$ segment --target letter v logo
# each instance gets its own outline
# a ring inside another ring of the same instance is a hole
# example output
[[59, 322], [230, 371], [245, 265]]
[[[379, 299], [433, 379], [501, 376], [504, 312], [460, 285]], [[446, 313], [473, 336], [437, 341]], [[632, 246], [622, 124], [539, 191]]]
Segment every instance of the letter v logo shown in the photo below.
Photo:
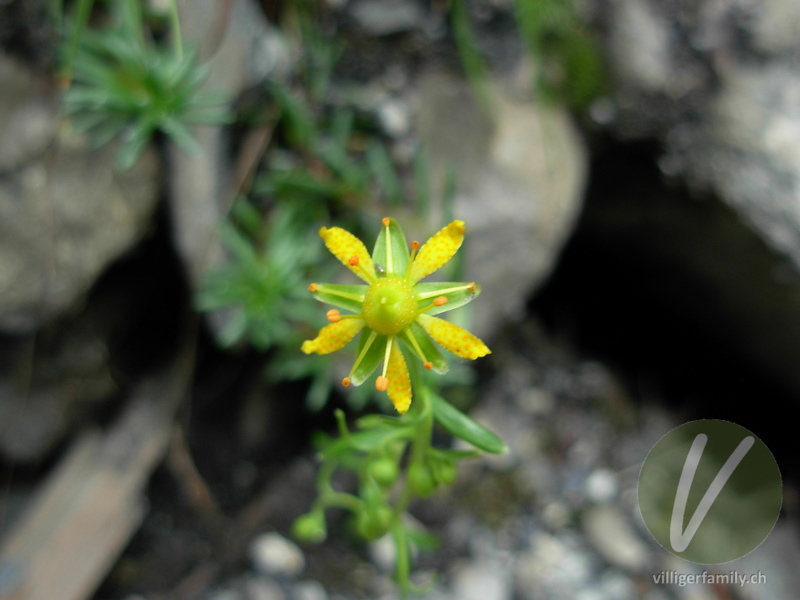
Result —
[[745, 428], [727, 421], [707, 419], [685, 423], [666, 433], [652, 448], [643, 462], [639, 477], [638, 494], [641, 515], [649, 531], [664, 549], [683, 559], [702, 564], [719, 564], [738, 559], [752, 551], [767, 537], [777, 521], [782, 502], [782, 486], [781, 475], [774, 457], [762, 440]]
[[682, 531], [686, 506], [694, 477], [708, 439], [706, 434], [698, 434], [695, 438], [685, 461], [676, 493], [670, 524], [670, 542], [673, 549], [677, 552], [683, 552], [688, 547], [717, 497], [740, 462], [752, 447], [755, 441], [754, 437], [750, 436], [743, 439], [719, 471], [705, 493], [691, 518], [685, 531]]

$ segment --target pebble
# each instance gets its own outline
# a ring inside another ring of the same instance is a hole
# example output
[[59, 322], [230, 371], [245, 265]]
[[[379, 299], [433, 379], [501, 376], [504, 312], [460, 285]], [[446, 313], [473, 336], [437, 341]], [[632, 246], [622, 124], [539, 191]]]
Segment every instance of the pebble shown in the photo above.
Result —
[[312, 580], [303, 580], [294, 585], [294, 593], [293, 595], [295, 600], [328, 600], [327, 592], [319, 582]]
[[305, 561], [303, 553], [297, 545], [277, 533], [272, 532], [260, 535], [251, 543], [250, 556], [255, 567], [260, 571], [267, 574], [282, 575], [292, 577], [299, 575], [305, 567]]
[[619, 492], [619, 488], [616, 475], [612, 470], [605, 468], [594, 470], [586, 479], [584, 488], [587, 498], [595, 503], [600, 504], [608, 503], [616, 498]]
[[406, 103], [396, 99], [388, 99], [378, 107], [377, 114], [381, 127], [386, 134], [395, 138], [404, 137], [411, 129], [411, 116], [409, 108]]
[[622, 515], [620, 510], [615, 505], [603, 505], [589, 508], [585, 513], [583, 519], [583, 529], [589, 541], [604, 558], [611, 563], [622, 568], [636, 572], [641, 571], [645, 568], [648, 562], [648, 549], [637, 535], [630, 522]]
[[504, 568], [500, 565], [489, 563], [482, 563], [478, 564], [470, 564], [463, 566], [456, 571], [453, 584], [454, 596], [460, 600], [510, 600], [512, 596], [512, 591], [509, 579]]
[[383, 36], [419, 28], [422, 24], [425, 16], [421, 7], [417, 3], [406, 0], [363, 0], [351, 7], [350, 11], [359, 24], [367, 33], [378, 36]]
[[286, 600], [286, 597], [279, 585], [272, 581], [258, 577], [251, 577], [246, 580], [244, 585], [246, 600]]

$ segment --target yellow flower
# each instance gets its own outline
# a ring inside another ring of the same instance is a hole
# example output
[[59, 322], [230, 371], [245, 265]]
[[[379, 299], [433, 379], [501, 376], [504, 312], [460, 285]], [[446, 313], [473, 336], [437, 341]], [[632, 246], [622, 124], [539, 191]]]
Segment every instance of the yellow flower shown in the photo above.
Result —
[[304, 342], [301, 350], [306, 353], [328, 354], [345, 346], [360, 333], [355, 362], [343, 385], [360, 385], [383, 363], [382, 370], [375, 383], [377, 390], [386, 392], [399, 413], [405, 413], [411, 404], [412, 394], [409, 372], [399, 342], [423, 362], [424, 367], [442, 373], [448, 369], [446, 361], [433, 341], [458, 356], [472, 360], [489, 354], [490, 350], [479, 338], [459, 327], [434, 315], [462, 306], [477, 296], [481, 291], [476, 283], [419, 283], [426, 277], [445, 265], [462, 245], [465, 229], [464, 221], [454, 221], [439, 231], [422, 246], [412, 241], [410, 252], [401, 228], [392, 218], [383, 218], [383, 226], [371, 255], [359, 239], [341, 228], [321, 228], [319, 232], [329, 251], [368, 285], [340, 285], [312, 283], [308, 288], [318, 300], [352, 312], [342, 315], [337, 308], [329, 310], [327, 316], [331, 323], [321, 330], [315, 339]]

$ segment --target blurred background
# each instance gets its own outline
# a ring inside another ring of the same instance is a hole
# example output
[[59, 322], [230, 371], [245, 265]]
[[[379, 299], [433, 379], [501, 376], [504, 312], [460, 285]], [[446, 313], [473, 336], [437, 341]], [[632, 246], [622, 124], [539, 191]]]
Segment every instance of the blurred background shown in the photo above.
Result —
[[[314, 547], [292, 541], [291, 524], [315, 499], [315, 431], [335, 432], [334, 409], [343, 407], [350, 418], [391, 408], [369, 389], [339, 387], [352, 357], [303, 356], [298, 347], [325, 323], [324, 308], [306, 292], [310, 281], [334, 281], [343, 274], [316, 234], [334, 223], [372, 241], [384, 215], [396, 217], [410, 238], [423, 240], [455, 217], [468, 223], [464, 249], [442, 277], [480, 282], [484, 294], [452, 318], [484, 338], [494, 353], [475, 364], [456, 364], [442, 382], [444, 396], [506, 440], [511, 452], [465, 463], [454, 485], [411, 507], [419, 526], [439, 536], [439, 548], [416, 556], [417, 582], [430, 585], [426, 598], [466, 600], [789, 600], [800, 586], [795, 412], [800, 391], [800, 4], [791, 0], [296, 0], [0, 0], [0, 600], [312, 600], [398, 597], [391, 580], [391, 543], [358, 543], [339, 514], [331, 513], [328, 541]], [[772, 451], [785, 479], [782, 515], [762, 547], [734, 563], [705, 567], [674, 558], [651, 538], [638, 511], [636, 485], [641, 463], [656, 440], [680, 423], [701, 418], [728, 419], [754, 432]], [[657, 584], [653, 575], [673, 569], [681, 573], [764, 573], [766, 584]]]

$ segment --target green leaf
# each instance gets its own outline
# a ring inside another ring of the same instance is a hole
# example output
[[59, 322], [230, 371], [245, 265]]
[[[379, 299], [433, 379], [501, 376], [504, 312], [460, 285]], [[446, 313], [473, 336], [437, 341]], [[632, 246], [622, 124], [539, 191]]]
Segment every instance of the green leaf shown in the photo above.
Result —
[[449, 368], [446, 360], [425, 330], [418, 323], [414, 322], [401, 333], [401, 336], [406, 345], [418, 358], [424, 362], [430, 362], [434, 371], [441, 374], [446, 373]]
[[403, 201], [403, 188], [391, 157], [386, 147], [381, 143], [376, 141], [368, 146], [365, 157], [368, 165], [380, 187], [384, 193], [389, 204], [400, 205]]
[[431, 393], [434, 417], [439, 424], [450, 433], [487, 452], [495, 454], [503, 454], [508, 452], [508, 447], [498, 436], [479, 424], [437, 395]]
[[325, 303], [352, 311], [354, 313], [361, 313], [363, 302], [367, 287], [366, 285], [316, 284], [316, 291], [312, 293], [316, 299]]
[[414, 204], [418, 215], [426, 220], [430, 212], [431, 198], [431, 178], [429, 157], [425, 148], [421, 145], [415, 153], [413, 161], [414, 195]]
[[425, 312], [429, 315], [434, 315], [449, 311], [467, 304], [480, 294], [481, 288], [477, 284], [460, 282], [433, 282], [429, 283], [419, 283], [413, 288], [419, 300], [419, 307], [423, 308], [431, 305], [433, 299], [443, 296], [447, 298], [447, 302], [441, 306], [433, 306]]
[[390, 218], [388, 226], [382, 226], [374, 247], [372, 254], [373, 261], [383, 267], [387, 273], [404, 276], [406, 273], [410, 256], [408, 246], [403, 231], [394, 219]]
[[369, 329], [365, 328], [360, 335], [355, 364], [350, 379], [352, 384], [357, 386], [364, 382], [374, 371], [384, 358], [387, 342], [387, 337]]
[[189, 130], [189, 129], [178, 120], [170, 117], [165, 117], [161, 123], [160, 128], [175, 144], [179, 148], [189, 157], [196, 158], [202, 154], [202, 147]]

